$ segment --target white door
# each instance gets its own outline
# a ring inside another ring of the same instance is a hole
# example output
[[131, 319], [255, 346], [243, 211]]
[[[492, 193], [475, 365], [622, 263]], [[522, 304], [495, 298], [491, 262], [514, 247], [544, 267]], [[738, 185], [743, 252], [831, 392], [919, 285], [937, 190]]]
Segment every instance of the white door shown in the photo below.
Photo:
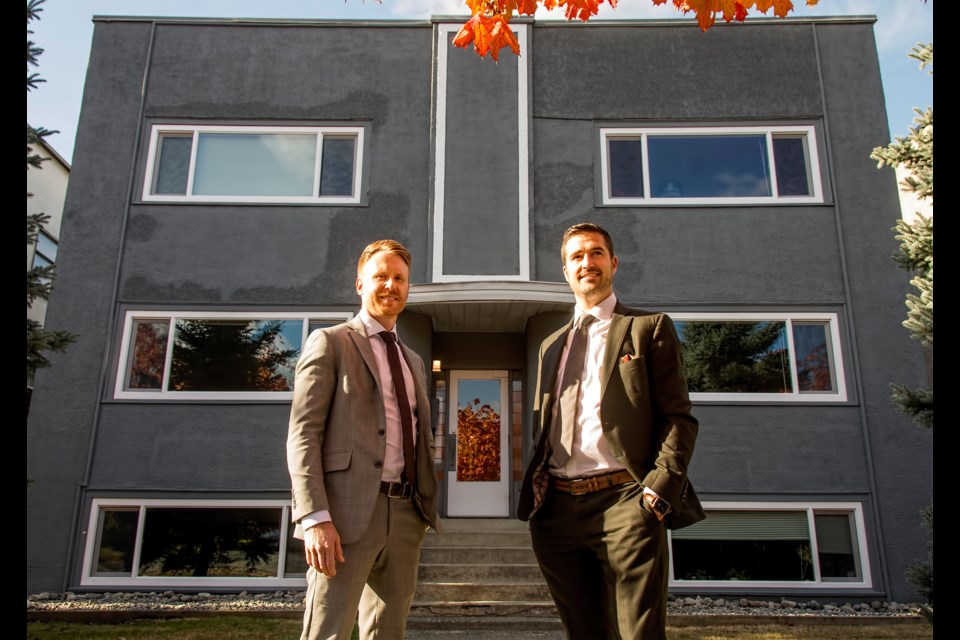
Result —
[[509, 416], [508, 371], [451, 371], [447, 442], [455, 442], [455, 462], [453, 470], [447, 472], [447, 515], [451, 517], [509, 517], [510, 449], [508, 439]]

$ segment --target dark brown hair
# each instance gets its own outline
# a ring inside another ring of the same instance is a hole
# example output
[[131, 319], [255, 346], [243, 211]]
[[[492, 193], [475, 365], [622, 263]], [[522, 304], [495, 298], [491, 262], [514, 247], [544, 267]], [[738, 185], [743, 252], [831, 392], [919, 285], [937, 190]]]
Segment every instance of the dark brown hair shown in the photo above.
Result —
[[566, 259], [565, 252], [565, 247], [569, 239], [573, 236], [586, 233], [596, 233], [601, 235], [604, 239], [611, 258], [615, 256], [613, 242], [610, 235], [607, 231], [596, 224], [586, 222], [576, 224], [568, 228], [563, 235], [560, 250], [562, 260], [564, 263]]

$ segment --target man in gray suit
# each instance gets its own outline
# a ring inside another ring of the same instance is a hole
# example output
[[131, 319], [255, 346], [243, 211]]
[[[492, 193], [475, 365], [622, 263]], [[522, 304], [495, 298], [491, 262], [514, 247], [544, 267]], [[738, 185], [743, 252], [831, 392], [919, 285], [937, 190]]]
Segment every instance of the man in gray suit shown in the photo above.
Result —
[[366, 246], [358, 262], [356, 289], [363, 306], [357, 317], [341, 325], [312, 332], [297, 364], [287, 443], [288, 467], [292, 483], [292, 520], [296, 524], [295, 537], [304, 539], [308, 582], [302, 640], [349, 638], [359, 611], [360, 638], [403, 638], [416, 584], [421, 545], [428, 525], [437, 528], [437, 481], [433, 465], [434, 445], [423, 360], [396, 338], [396, 319], [405, 307], [409, 289], [410, 254], [398, 241], [381, 240]]
[[572, 320], [542, 343], [533, 421], [540, 428], [520, 492], [518, 516], [529, 521], [534, 550], [569, 638], [578, 639], [664, 639], [669, 566], [666, 528], [681, 528], [705, 517], [686, 474], [699, 427], [691, 408], [677, 333], [668, 315], [629, 309], [617, 300], [612, 286], [618, 263], [609, 234], [597, 225], [583, 222], [566, 230], [560, 247], [564, 273], [577, 301]]

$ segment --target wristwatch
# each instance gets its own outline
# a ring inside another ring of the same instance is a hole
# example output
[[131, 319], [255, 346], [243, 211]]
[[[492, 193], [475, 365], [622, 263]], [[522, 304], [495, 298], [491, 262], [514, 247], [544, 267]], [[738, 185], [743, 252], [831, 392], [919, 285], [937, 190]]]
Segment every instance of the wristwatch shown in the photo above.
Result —
[[671, 507], [668, 502], [651, 493], [643, 493], [643, 499], [645, 503], [660, 521], [671, 511]]

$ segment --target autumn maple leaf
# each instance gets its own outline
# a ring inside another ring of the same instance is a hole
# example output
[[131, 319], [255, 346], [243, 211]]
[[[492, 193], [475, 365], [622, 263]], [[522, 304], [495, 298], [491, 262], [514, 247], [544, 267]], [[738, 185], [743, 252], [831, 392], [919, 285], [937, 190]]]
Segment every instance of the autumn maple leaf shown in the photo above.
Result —
[[506, 22], [497, 15], [493, 20], [493, 27], [491, 31], [491, 41], [490, 46], [492, 50], [491, 55], [495, 62], [498, 62], [498, 53], [501, 48], [509, 46], [515, 55], [519, 55], [520, 51], [520, 47], [515, 35]]

